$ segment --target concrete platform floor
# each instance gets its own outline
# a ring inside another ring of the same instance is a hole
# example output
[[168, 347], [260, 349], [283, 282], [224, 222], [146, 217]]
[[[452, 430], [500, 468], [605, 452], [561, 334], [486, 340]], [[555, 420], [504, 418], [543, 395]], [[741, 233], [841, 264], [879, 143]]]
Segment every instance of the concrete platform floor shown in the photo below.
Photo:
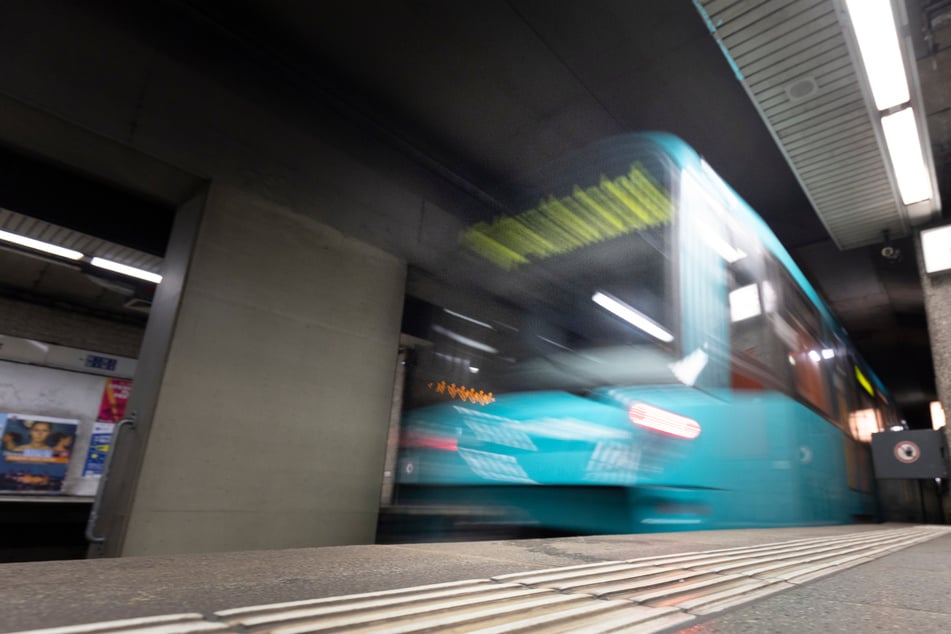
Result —
[[752, 634], [821, 632], [825, 634], [863, 634], [869, 632], [899, 632], [921, 634], [951, 633], [951, 535], [946, 535], [799, 587], [746, 605], [678, 631], [684, 634]]
[[[549, 539], [339, 547], [72, 561], [0, 564], [0, 631], [5, 632], [182, 612], [212, 613], [221, 609], [383, 590], [564, 566], [856, 533], [910, 525], [887, 524], [778, 529], [764, 529], [578, 537]], [[882, 631], [951, 632], [951, 535], [946, 535], [820, 580], [694, 623], [684, 631], [692, 634], [738, 632], [851, 632]]]

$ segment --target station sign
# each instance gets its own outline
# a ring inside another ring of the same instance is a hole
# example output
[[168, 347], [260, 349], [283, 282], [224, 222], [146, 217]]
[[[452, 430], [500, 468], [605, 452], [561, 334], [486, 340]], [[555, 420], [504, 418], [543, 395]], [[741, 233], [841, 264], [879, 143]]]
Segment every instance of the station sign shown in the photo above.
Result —
[[872, 454], [875, 477], [879, 479], [919, 479], [946, 478], [948, 473], [946, 440], [943, 431], [927, 430], [904, 430], [883, 432], [872, 434], [871, 441]]
[[896, 443], [893, 451], [896, 459], [903, 463], [910, 464], [915, 462], [921, 457], [921, 450], [917, 444], [909, 440], [903, 440]]

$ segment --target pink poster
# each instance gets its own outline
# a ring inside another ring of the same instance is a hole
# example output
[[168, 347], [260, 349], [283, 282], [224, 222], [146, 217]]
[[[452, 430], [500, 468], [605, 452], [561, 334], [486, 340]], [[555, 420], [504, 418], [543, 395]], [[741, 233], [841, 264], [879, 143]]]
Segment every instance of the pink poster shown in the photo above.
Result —
[[125, 416], [126, 405], [132, 386], [132, 381], [127, 379], [108, 378], [105, 385], [98, 415], [97, 420], [102, 422], [117, 423]]

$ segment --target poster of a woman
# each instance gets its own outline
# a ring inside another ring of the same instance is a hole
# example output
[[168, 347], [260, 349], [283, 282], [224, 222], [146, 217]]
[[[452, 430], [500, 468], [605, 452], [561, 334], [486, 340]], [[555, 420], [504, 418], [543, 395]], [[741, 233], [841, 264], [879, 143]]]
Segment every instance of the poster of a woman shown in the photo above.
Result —
[[0, 492], [57, 493], [62, 490], [79, 421], [74, 419], [66, 419], [35, 415], [7, 413], [0, 413], [0, 431], [2, 435], [0, 442]]

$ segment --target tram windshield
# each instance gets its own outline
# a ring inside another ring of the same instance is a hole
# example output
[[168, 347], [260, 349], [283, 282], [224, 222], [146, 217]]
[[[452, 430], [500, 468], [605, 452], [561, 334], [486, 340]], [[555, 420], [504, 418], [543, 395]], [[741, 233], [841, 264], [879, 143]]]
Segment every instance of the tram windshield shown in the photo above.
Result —
[[410, 270], [403, 331], [416, 337], [406, 406], [412, 408], [453, 399], [487, 402], [502, 393], [538, 390], [564, 390], [580, 394], [599, 386], [669, 383], [676, 381], [670, 367], [679, 344], [672, 268], [673, 210], [670, 172], [658, 161], [652, 164], [634, 161], [614, 173], [588, 170], [587, 181], [576, 181], [523, 212], [470, 227], [463, 236], [464, 248], [442, 277]]

